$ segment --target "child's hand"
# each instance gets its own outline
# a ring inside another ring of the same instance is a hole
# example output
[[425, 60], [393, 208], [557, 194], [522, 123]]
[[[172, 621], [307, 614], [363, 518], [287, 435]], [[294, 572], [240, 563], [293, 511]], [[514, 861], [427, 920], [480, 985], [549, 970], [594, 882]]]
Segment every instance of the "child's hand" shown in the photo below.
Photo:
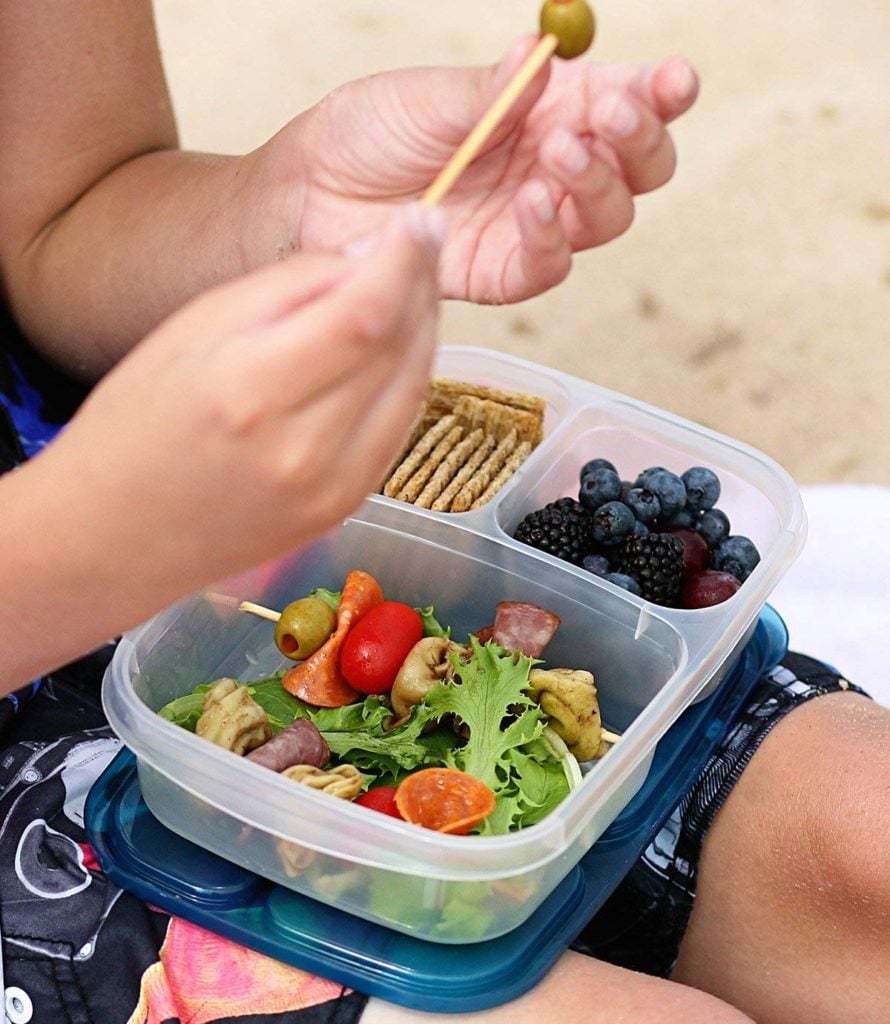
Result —
[[[625, 231], [634, 217], [633, 196], [664, 184], [674, 172], [675, 152], [666, 124], [690, 107], [699, 88], [695, 74], [682, 59], [655, 65], [601, 66], [585, 61], [555, 61], [539, 74], [488, 145], [445, 200], [451, 230], [439, 273], [444, 296], [490, 303], [519, 301], [553, 286], [568, 274], [572, 253], [604, 243]], [[331, 248], [374, 229], [391, 203], [421, 195], [533, 46], [533, 37], [520, 40], [502, 64], [494, 69], [415, 69], [382, 74], [344, 86], [295, 121], [253, 156], [260, 207], [279, 228], [276, 245], [294, 244], [305, 249]]]
[[372, 248], [353, 255], [297, 256], [199, 297], [148, 337], [97, 386], [71, 424], [32, 465], [54, 483], [45, 514], [67, 517], [66, 531], [95, 548], [95, 574], [87, 584], [111, 599], [124, 577], [130, 592], [120, 603], [134, 602], [137, 618], [202, 585], [295, 548], [339, 523], [376, 489], [401, 447], [426, 394], [435, 342], [438, 291], [436, 273], [442, 216], [413, 205], [394, 216]]

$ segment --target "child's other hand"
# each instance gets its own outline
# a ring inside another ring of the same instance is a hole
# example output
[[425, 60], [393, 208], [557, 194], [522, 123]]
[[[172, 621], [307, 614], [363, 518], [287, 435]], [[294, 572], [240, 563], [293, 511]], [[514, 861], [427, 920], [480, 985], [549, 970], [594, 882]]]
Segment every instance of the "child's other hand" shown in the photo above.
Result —
[[[608, 242], [626, 230], [634, 217], [634, 196], [667, 183], [675, 168], [675, 150], [666, 125], [692, 105], [699, 89], [695, 72], [683, 59], [672, 59], [657, 65], [599, 65], [584, 59], [553, 62], [540, 72], [485, 148], [444, 201], [451, 229], [439, 271], [443, 296], [488, 303], [516, 302], [549, 288], [567, 276], [573, 253]], [[257, 223], [278, 225], [275, 247], [293, 244], [306, 250], [334, 247], [374, 229], [392, 203], [421, 195], [537, 41], [527, 36], [494, 68], [412, 69], [381, 74], [345, 85], [287, 127], [252, 156], [256, 199], [264, 215]]]
[[362, 252], [349, 255], [299, 255], [203, 295], [163, 324], [98, 385], [70, 425], [40, 458], [53, 473], [60, 507], [72, 509], [72, 536], [91, 536], [96, 547], [98, 580], [129, 574], [141, 616], [197, 587], [290, 550], [337, 524], [375, 490], [398, 452], [424, 399], [435, 345], [438, 291], [436, 276], [443, 217], [415, 206], [400, 210]]

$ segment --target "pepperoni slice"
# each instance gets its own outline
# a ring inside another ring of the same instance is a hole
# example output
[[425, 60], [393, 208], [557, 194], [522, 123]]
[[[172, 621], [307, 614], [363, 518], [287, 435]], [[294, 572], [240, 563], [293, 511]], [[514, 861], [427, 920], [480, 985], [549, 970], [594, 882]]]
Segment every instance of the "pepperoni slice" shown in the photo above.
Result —
[[487, 785], [475, 777], [459, 770], [448, 768], [428, 768], [409, 775], [401, 782], [396, 791], [395, 802], [400, 813], [405, 820], [442, 833], [465, 835], [495, 809], [495, 795]]
[[281, 683], [288, 692], [309, 704], [320, 707], [340, 707], [357, 701], [362, 696], [343, 678], [339, 664], [342, 645], [352, 625], [367, 611], [383, 602], [383, 592], [378, 582], [370, 575], [360, 570], [352, 570], [347, 576], [338, 606], [336, 629], [322, 646], [310, 657], [285, 673]]

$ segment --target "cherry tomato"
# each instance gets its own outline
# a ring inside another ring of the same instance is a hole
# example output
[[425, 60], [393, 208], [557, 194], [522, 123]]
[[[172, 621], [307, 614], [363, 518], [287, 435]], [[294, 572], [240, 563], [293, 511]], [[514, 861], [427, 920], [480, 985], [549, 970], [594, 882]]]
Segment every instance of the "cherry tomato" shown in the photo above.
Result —
[[392, 786], [380, 786], [370, 789], [356, 798], [353, 802], [388, 815], [404, 820], [395, 803], [396, 788]]
[[343, 644], [340, 660], [340, 671], [351, 687], [363, 694], [380, 694], [389, 691], [402, 664], [413, 646], [423, 637], [423, 624], [420, 616], [411, 606], [393, 601], [384, 601], [364, 613], [350, 630]]

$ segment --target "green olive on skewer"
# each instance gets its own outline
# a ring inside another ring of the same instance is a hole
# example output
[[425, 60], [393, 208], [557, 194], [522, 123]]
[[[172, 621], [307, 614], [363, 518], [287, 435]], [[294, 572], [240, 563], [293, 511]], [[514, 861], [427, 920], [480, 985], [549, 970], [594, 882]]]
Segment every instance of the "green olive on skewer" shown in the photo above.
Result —
[[542, 35], [555, 35], [559, 41], [555, 51], [556, 56], [566, 59], [572, 59], [586, 52], [590, 47], [594, 38], [596, 27], [595, 17], [592, 8], [583, 0], [546, 0], [541, 9], [540, 16], [540, 28]]

